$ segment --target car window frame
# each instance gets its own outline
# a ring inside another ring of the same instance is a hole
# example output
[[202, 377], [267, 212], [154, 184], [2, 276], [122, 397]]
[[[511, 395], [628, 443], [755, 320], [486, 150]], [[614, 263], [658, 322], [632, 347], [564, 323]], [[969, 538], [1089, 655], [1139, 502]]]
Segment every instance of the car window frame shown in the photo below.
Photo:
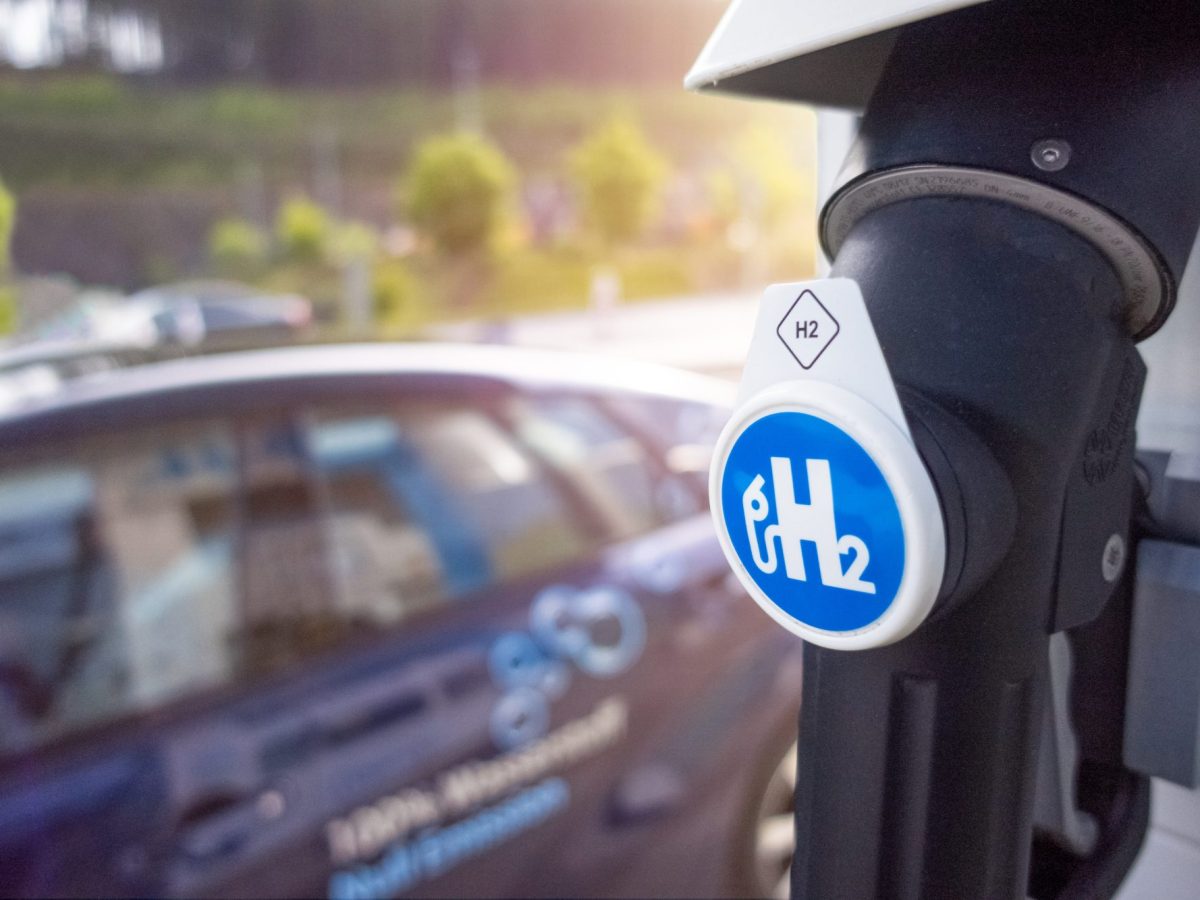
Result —
[[[708, 498], [706, 488], [690, 478], [682, 477], [681, 473], [671, 468], [666, 458], [671, 448], [667, 443], [625, 413], [613, 401], [615, 394], [609, 392], [597, 394], [597, 401], [611, 419], [617, 422], [647, 448], [662, 476], [675, 479], [700, 503], [694, 516], [707, 515]], [[630, 392], [630, 396], [640, 397], [648, 400], [663, 401], [682, 405], [691, 403], [719, 408], [720, 404], [710, 403], [693, 397], [647, 392]]]
[[[543, 400], [583, 402], [620, 433], [632, 440], [642, 453], [652, 479], [675, 479], [682, 482], [694, 499], [700, 499], [694, 490], [668, 468], [660, 449], [654, 445], [640, 429], [636, 429], [603, 402], [603, 396], [614, 393], [584, 386], [565, 387], [530, 388], [522, 394]], [[516, 441], [534, 457], [562, 483], [563, 489], [573, 495], [580, 506], [585, 507], [599, 532], [601, 545], [605, 547], [643, 539], [657, 529], [669, 527], [682, 519], [668, 520], [654, 504], [654, 513], [657, 521], [649, 528], [632, 535], [624, 535], [613, 529], [605, 519], [602, 512], [574, 483], [572, 476], [535, 447], [522, 440], [519, 433], [519, 413], [510, 407], [499, 410], [505, 427]], [[705, 514], [704, 504], [699, 503], [696, 514]], [[637, 391], [622, 391], [631, 396], [641, 396]]]
[[[427, 391], [434, 385], [460, 391], [464, 397], [491, 397], [511, 387], [494, 378], [465, 376], [426, 376], [422, 373], [400, 373], [380, 377], [318, 376], [317, 391], [310, 390], [313, 379], [297, 379], [286, 383], [246, 381], [129, 396], [84, 407], [53, 410], [0, 426], [0, 465], [12, 458], [29, 458], [29, 445], [63, 447], [77, 455], [83, 443], [139, 429], [203, 421], [223, 423], [236, 443], [242, 430], [265, 415], [302, 426], [301, 409], [313, 403], [312, 395], [345, 399], [390, 397], [393, 401], [412, 394], [415, 386]], [[360, 655], [393, 653], [398, 631], [404, 626], [415, 627], [415, 638], [434, 633], [440, 626], [436, 615], [421, 614], [398, 626], [350, 636], [298, 663], [245, 678], [237, 678], [182, 694], [159, 705], [129, 710], [0, 757], [0, 786], [27, 776], [31, 767], [43, 772], [101, 752], [110, 744], [130, 745], [192, 720], [249, 700], [254, 696], [286, 689], [292, 681]], [[235, 476], [235, 516], [240, 517], [243, 504], [244, 469], [239, 456]], [[318, 524], [324, 532], [328, 529], [328, 508], [322, 501], [321, 486], [314, 480]], [[477, 600], [428, 611], [470, 610]], [[272, 389], [259, 394], [246, 388], [262, 384]], [[234, 559], [234, 578], [243, 561]], [[315, 474], [309, 465], [305, 475], [312, 480]], [[367, 381], [373, 391], [362, 391]], [[163, 403], [166, 394], [175, 402]]]
[[[550, 572], [582, 565], [607, 541], [606, 530], [597, 510], [580, 495], [567, 478], [522, 441], [509, 425], [503, 410], [515, 398], [528, 393], [527, 389], [509, 382], [498, 382], [481, 395], [473, 392], [469, 375], [456, 390], [438, 393], [437, 402], [448, 406], [454, 404], [477, 413], [491, 424], [529, 464], [534, 478], [543, 479], [577, 528], [585, 545], [585, 551], [581, 556], [555, 563], [545, 571]], [[415, 394], [397, 389], [389, 394], [379, 394], [347, 404], [336, 411], [339, 417], [397, 415], [406, 402], [411, 402]], [[478, 595], [544, 576], [540, 571], [527, 571], [505, 581], [495, 581], [470, 591], [453, 602], [454, 606], [478, 603]], [[307, 402], [297, 409], [300, 416], [309, 416], [315, 411], [328, 411], [330, 407]], [[436, 614], [446, 606], [437, 606], [417, 614], [417, 619]], [[322, 515], [328, 517], [331, 513], [325, 496]], [[318, 485], [318, 492], [324, 497], [325, 485]]]
[[[599, 565], [595, 554], [614, 544], [643, 539], [655, 529], [625, 538], [612, 533], [595, 507], [552, 462], [520, 439], [513, 426], [511, 400], [525, 396], [584, 401], [637, 443], [657, 475], [672, 476], [654, 442], [602, 402], [606, 391], [584, 385], [564, 388], [525, 383], [488, 375], [401, 372], [378, 375], [324, 375], [286, 379], [252, 379], [124, 396], [85, 406], [54, 409], [0, 423], [0, 463], [14, 455], [27, 455], [29, 444], [72, 448], [99, 435], [203, 420], [224, 423], [233, 437], [266, 412], [303, 427], [305, 410], [335, 403], [394, 406], [418, 392], [435, 392], [444, 399], [456, 397], [489, 418], [528, 458], [538, 475], [545, 478], [584, 529], [589, 551], [582, 557], [551, 568], [591, 568]], [[263, 694], [286, 689], [289, 683], [358, 656], [393, 653], [397, 634], [408, 628], [416, 639], [439, 630], [443, 614], [466, 615], [490, 593], [501, 594], [543, 577], [543, 573], [532, 572], [472, 592], [464, 602], [432, 608], [391, 627], [352, 635], [297, 664], [244, 679], [234, 679], [182, 695], [157, 706], [138, 709], [56, 736], [49, 741], [0, 757], [0, 785], [28, 773], [31, 766], [40, 771], [100, 752], [109, 743], [128, 745]], [[319, 483], [313, 484], [320, 527], [327, 532], [329, 511]], [[243, 502], [243, 467], [239, 458], [235, 484], [238, 516]], [[670, 527], [669, 521], [653, 527]]]

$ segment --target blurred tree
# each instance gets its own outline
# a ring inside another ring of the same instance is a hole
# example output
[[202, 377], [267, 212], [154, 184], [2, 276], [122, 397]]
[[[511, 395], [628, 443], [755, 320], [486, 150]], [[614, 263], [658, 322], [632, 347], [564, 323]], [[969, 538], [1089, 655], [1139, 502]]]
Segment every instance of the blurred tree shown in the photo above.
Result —
[[15, 227], [17, 204], [14, 196], [0, 180], [0, 334], [6, 334], [14, 331], [18, 323], [18, 307], [15, 288], [12, 282], [11, 245], [13, 231]]
[[18, 306], [15, 289], [9, 282], [0, 286], [0, 334], [9, 334], [16, 330], [18, 323]]
[[705, 182], [713, 224], [720, 229], [727, 229], [741, 216], [741, 202], [739, 186], [735, 177], [728, 169], [721, 168], [706, 173]]
[[573, 150], [570, 156], [570, 166], [580, 194], [586, 219], [605, 241], [611, 243], [629, 240], [642, 232], [657, 211], [662, 184], [667, 172], [667, 162], [634, 124], [624, 120], [614, 120], [596, 131]]
[[288, 200], [280, 207], [276, 222], [276, 238], [285, 258], [297, 262], [319, 262], [325, 260], [332, 228], [328, 214], [320, 205], [306, 197], [298, 196]]
[[232, 277], [245, 278], [254, 277], [265, 264], [269, 247], [267, 237], [261, 230], [245, 219], [231, 217], [219, 220], [211, 228], [209, 234], [209, 253], [214, 265], [221, 273]]
[[752, 196], [743, 198], [746, 214], [763, 226], [773, 228], [789, 217], [802, 211], [801, 204], [812, 199], [812, 180], [810, 168], [798, 164], [796, 147], [789, 143], [779, 131], [760, 124], [752, 126], [739, 135], [733, 146], [731, 156], [740, 183], [749, 190]]
[[404, 265], [395, 261], [391, 261], [376, 267], [372, 284], [372, 292], [375, 322], [384, 327], [396, 328], [402, 325], [406, 319], [411, 318], [412, 308], [419, 295], [418, 285], [412, 275]]
[[497, 147], [476, 135], [457, 134], [430, 138], [421, 143], [405, 180], [408, 210], [415, 224], [432, 238], [439, 249], [453, 254], [467, 253], [485, 246], [498, 231], [516, 178], [513, 168]]
[[7, 279], [10, 273], [11, 265], [11, 242], [16, 220], [16, 198], [0, 180], [0, 278]]
[[329, 249], [333, 257], [340, 262], [369, 261], [374, 257], [379, 245], [379, 236], [371, 226], [360, 222], [339, 222], [334, 225], [329, 238]]

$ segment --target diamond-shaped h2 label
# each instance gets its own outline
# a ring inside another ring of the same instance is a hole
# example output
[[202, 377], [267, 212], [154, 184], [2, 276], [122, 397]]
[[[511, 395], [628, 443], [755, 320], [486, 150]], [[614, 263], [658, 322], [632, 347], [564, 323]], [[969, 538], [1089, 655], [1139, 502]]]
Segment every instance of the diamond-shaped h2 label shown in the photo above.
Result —
[[778, 335], [791, 354], [804, 369], [810, 369], [840, 331], [840, 326], [834, 317], [810, 290], [804, 290], [790, 308], [777, 328]]

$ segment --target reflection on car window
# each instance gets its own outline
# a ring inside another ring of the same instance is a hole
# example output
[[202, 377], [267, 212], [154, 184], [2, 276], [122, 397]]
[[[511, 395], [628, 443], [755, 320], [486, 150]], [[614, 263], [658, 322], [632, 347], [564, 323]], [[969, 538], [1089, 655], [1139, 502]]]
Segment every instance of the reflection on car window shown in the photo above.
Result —
[[676, 517], [680, 497], [675, 487], [658, 477], [642, 445], [586, 399], [573, 397], [531, 397], [513, 404], [514, 427], [520, 438], [571, 480], [572, 484], [602, 516], [609, 531], [615, 537], [622, 538], [640, 534], [665, 521]]
[[444, 485], [456, 492], [471, 526], [485, 541], [495, 580], [503, 581], [577, 558], [586, 548], [585, 539], [563, 500], [529, 458], [494, 421], [474, 409], [409, 411], [404, 417], [413, 439]]
[[326, 537], [310, 457], [302, 432], [294, 421], [280, 417], [244, 424], [237, 435], [243, 485], [238, 536], [242, 617], [236, 637], [247, 672], [266, 672], [276, 670], [341, 642], [358, 623], [340, 614], [333, 604], [333, 580], [329, 571]]
[[265, 418], [232, 426], [200, 423], [93, 437], [69, 451], [58, 449], [0, 461], [0, 755], [31, 747], [61, 735], [302, 661], [362, 631], [390, 627], [412, 615], [490, 585], [577, 559], [589, 548], [585, 535], [545, 473], [495, 421], [473, 409], [426, 405], [380, 414]]
[[160, 704], [188, 692], [229, 679], [233, 664], [228, 636], [235, 615], [233, 566], [231, 562], [235, 458], [228, 433], [219, 427], [196, 425], [186, 429], [167, 429], [110, 442], [97, 437], [71, 455], [39, 454], [5, 464], [0, 472], [0, 753], [18, 750], [66, 732]]
[[[402, 441], [396, 421], [383, 416], [320, 421], [310, 429], [314, 457], [323, 480], [329, 509], [332, 564], [339, 606], [345, 613], [384, 627], [396, 623], [416, 611], [435, 604], [443, 597], [445, 577], [435, 542], [437, 535], [424, 528], [414, 512], [427, 504], [433, 490], [411, 448]], [[469, 559], [469, 550], [464, 554], [449, 553], [449, 562], [463, 564], [461, 570], [450, 570], [450, 577], [467, 580], [485, 575], [482, 559]]]
[[604, 397], [604, 405], [659, 447], [669, 470], [689, 480], [702, 498], [707, 499], [707, 476], [716, 439], [728, 418], [729, 411], [719, 405], [662, 397], [613, 395]]
[[586, 550], [586, 541], [562, 499], [530, 459], [492, 419], [471, 408], [417, 404], [385, 414], [317, 414], [311, 429], [313, 452], [326, 486], [333, 524], [334, 556], [342, 602], [381, 623], [397, 621], [416, 610], [459, 597], [476, 589], [573, 560]]

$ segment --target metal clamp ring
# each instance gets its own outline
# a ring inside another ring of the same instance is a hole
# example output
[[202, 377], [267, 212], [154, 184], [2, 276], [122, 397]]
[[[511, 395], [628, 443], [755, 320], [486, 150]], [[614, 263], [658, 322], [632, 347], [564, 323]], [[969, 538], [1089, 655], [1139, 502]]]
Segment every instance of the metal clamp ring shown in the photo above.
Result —
[[870, 212], [899, 201], [927, 197], [965, 197], [1003, 202], [1042, 216], [1064, 226], [1091, 242], [1111, 263], [1124, 289], [1127, 303], [1126, 318], [1129, 329], [1138, 341], [1155, 332], [1169, 311], [1173, 300], [1173, 283], [1154, 251], [1130, 226], [1102, 208], [1077, 195], [1029, 179], [990, 170], [938, 165], [915, 165], [869, 173], [843, 187], [829, 200], [821, 215], [821, 240], [828, 257], [833, 258], [855, 224]]

